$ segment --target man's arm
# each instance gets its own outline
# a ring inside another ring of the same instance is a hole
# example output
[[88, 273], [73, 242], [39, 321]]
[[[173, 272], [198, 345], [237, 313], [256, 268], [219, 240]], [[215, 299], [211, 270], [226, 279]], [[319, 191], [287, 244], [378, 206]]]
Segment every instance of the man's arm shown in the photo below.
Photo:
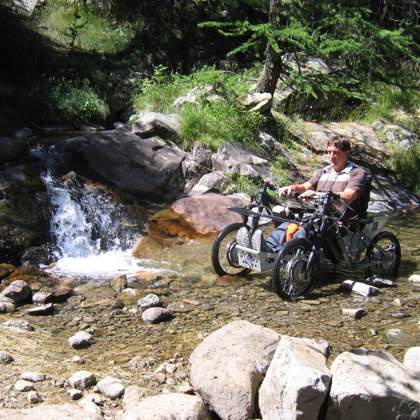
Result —
[[306, 182], [302, 184], [296, 184], [283, 187], [278, 190], [278, 195], [280, 196], [285, 195], [290, 197], [291, 193], [296, 191], [299, 195], [309, 190], [313, 190], [314, 191], [312, 184], [308, 182]]

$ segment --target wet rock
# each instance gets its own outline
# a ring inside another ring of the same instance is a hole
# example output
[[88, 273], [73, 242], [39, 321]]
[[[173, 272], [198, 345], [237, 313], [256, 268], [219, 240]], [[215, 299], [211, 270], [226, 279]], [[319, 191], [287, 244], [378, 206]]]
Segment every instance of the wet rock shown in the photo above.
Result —
[[323, 404], [328, 392], [331, 380], [331, 375], [326, 365], [326, 357], [328, 353], [328, 342], [282, 336], [259, 391], [259, 408], [264, 419], [286, 419], [299, 418], [302, 412], [314, 419], [318, 418]]
[[246, 321], [234, 321], [211, 334], [194, 350], [190, 357], [191, 371], [190, 375], [192, 384], [204, 399], [221, 418], [244, 419], [252, 418], [254, 411], [256, 392], [263, 379], [280, 338], [278, 333], [270, 329], [254, 325]]
[[96, 377], [93, 373], [86, 371], [79, 371], [75, 373], [69, 378], [69, 382], [72, 387], [81, 390], [86, 389], [95, 385], [96, 383]]
[[119, 398], [123, 395], [125, 391], [125, 387], [119, 379], [111, 377], [106, 377], [97, 383], [97, 387], [100, 393], [104, 395], [113, 400]]
[[404, 359], [403, 363], [405, 367], [416, 374], [416, 375], [420, 375], [420, 347], [416, 346], [418, 347], [412, 347], [408, 349], [404, 356]]
[[156, 307], [152, 307], [147, 309], [142, 313], [142, 318], [143, 322], [148, 323], [157, 323], [169, 320], [173, 317], [172, 313], [168, 310], [164, 308]]
[[342, 311], [344, 317], [348, 319], [356, 320], [361, 318], [366, 315], [366, 311], [362, 308], [349, 309], [343, 308]]
[[0, 365], [4, 365], [12, 363], [14, 360], [13, 356], [3, 351], [0, 351]]
[[120, 293], [126, 288], [128, 284], [126, 275], [121, 275], [123, 276], [120, 276], [116, 279], [112, 280], [111, 285], [112, 283], [112, 288], [118, 293]]
[[148, 295], [138, 300], [137, 304], [143, 312], [149, 308], [154, 307], [159, 307], [163, 306], [163, 303], [159, 296], [158, 296], [154, 294], [148, 294]]
[[167, 309], [173, 313], [177, 312], [182, 313], [190, 312], [192, 309], [186, 306], [184, 303], [180, 302], [172, 302], [174, 303], [170, 303], [167, 307]]
[[48, 303], [48, 304], [36, 306], [27, 310], [27, 314], [33, 316], [40, 316], [51, 315], [54, 311], [54, 306], [52, 303]]
[[159, 238], [176, 237], [184, 240], [195, 239], [213, 235], [221, 230], [228, 224], [241, 221], [241, 216], [234, 212], [228, 211], [227, 207], [242, 207], [248, 204], [249, 200], [246, 196], [238, 194], [228, 196], [212, 193], [208, 193], [200, 196], [186, 197], [177, 200], [167, 208], [157, 212], [148, 220], [148, 231], [151, 235]]
[[92, 335], [88, 333], [83, 331], [79, 331], [73, 336], [68, 339], [69, 345], [74, 348], [77, 349], [81, 349], [89, 347], [93, 345], [94, 341], [94, 339]]
[[20, 392], [26, 392], [31, 391], [35, 389], [33, 383], [25, 380], [18, 380], [14, 385], [14, 389], [15, 389]]
[[45, 380], [45, 374], [37, 372], [28, 371], [21, 374], [21, 378], [28, 381], [33, 382], [41, 382]]
[[34, 328], [30, 323], [25, 320], [13, 319], [15, 320], [10, 320], [3, 323], [2, 325], [11, 329], [15, 331], [23, 330], [26, 331], [32, 331], [35, 329]]
[[10, 275], [15, 269], [15, 268], [13, 265], [9, 264], [0, 264], [0, 281], [4, 279]]
[[341, 288], [344, 290], [354, 292], [360, 295], [365, 296], [374, 296], [378, 294], [379, 294], [379, 290], [377, 287], [371, 286], [368, 285], [360, 282], [356, 282], [351, 280], [346, 280], [341, 284]]
[[419, 381], [414, 381], [406, 369], [390, 353], [360, 348], [339, 355], [330, 366], [333, 377], [326, 419], [348, 419], [365, 418], [389, 420], [402, 417], [411, 418], [416, 418], [418, 414], [418, 399], [420, 390]]
[[187, 420], [211, 420], [212, 417], [199, 396], [190, 395], [178, 393], [172, 393], [144, 398], [139, 402], [130, 404], [123, 413], [121, 420], [142, 419], [147, 419], [164, 420], [169, 418]]
[[380, 276], [375, 275], [367, 278], [366, 281], [369, 285], [372, 285], [378, 287], [395, 287], [396, 285], [396, 283], [394, 281], [380, 277]]
[[0, 299], [6, 297], [13, 300], [14, 303], [18, 305], [23, 303], [28, 302], [32, 295], [32, 290], [25, 281], [21, 280], [14, 280], [11, 284], [4, 289], [0, 294]]
[[54, 405], [46, 405], [42, 404], [42, 405], [29, 409], [0, 409], [0, 418], [11, 420], [36, 420], [55, 419], [78, 420], [82, 419], [85, 420], [103, 420], [103, 416], [98, 414], [93, 414], [88, 412], [74, 404]]
[[33, 303], [37, 305], [43, 305], [49, 303], [58, 303], [67, 301], [74, 293], [73, 289], [69, 288], [55, 288], [49, 291], [40, 291], [34, 294], [32, 298]]

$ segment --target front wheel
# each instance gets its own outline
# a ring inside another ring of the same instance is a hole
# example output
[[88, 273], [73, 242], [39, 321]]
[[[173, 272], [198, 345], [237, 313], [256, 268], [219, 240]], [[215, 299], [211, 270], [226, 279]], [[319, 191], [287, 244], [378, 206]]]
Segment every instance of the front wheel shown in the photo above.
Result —
[[283, 299], [290, 300], [297, 296], [306, 294], [313, 288], [316, 276], [319, 269], [319, 260], [317, 255], [309, 270], [307, 270], [307, 264], [311, 250], [311, 244], [306, 239], [298, 238], [288, 241], [278, 255], [275, 262], [273, 270], [272, 281], [273, 286], [277, 294]]
[[394, 278], [398, 276], [398, 274], [401, 258], [401, 251], [400, 244], [396, 236], [390, 232], [384, 231], [375, 236], [366, 251], [364, 263], [366, 264], [365, 273], [367, 277], [371, 276], [375, 274], [382, 276]]
[[245, 225], [238, 223], [234, 223], [224, 228], [219, 234], [213, 244], [211, 255], [213, 267], [216, 272], [219, 276], [223, 276], [227, 275], [234, 276], [242, 276], [252, 271], [239, 265], [236, 247], [236, 235], [239, 229]]

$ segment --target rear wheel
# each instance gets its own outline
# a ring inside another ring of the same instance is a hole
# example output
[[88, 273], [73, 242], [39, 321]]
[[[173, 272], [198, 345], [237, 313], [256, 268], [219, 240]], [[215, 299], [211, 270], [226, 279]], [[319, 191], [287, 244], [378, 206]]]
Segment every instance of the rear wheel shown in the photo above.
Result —
[[242, 276], [252, 271], [239, 265], [236, 247], [236, 235], [239, 229], [245, 225], [238, 223], [234, 223], [224, 228], [219, 234], [213, 244], [211, 256], [214, 269], [219, 276], [223, 276], [227, 275], [234, 276]]
[[277, 294], [283, 299], [292, 300], [294, 297], [307, 294], [313, 288], [319, 267], [318, 257], [313, 261], [311, 269], [307, 272], [306, 267], [311, 251], [311, 244], [305, 239], [299, 238], [288, 241], [278, 255], [275, 262], [273, 270], [272, 283]]
[[371, 276], [375, 274], [382, 276], [387, 276], [393, 278], [397, 278], [401, 259], [401, 250], [399, 242], [396, 236], [390, 232], [385, 231], [380, 233], [373, 238], [373, 243], [367, 248], [364, 263], [370, 265], [365, 268], [365, 273], [367, 277]]

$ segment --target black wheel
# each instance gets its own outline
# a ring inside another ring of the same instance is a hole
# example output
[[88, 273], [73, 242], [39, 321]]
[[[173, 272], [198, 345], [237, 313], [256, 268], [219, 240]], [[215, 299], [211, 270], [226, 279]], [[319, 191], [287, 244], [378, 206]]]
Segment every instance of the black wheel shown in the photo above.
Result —
[[250, 272], [251, 270], [243, 267], [238, 264], [238, 259], [236, 247], [236, 235], [238, 230], [245, 225], [239, 223], [235, 223], [230, 225], [229, 225], [220, 232], [213, 244], [211, 256], [214, 269], [219, 276], [223, 276], [227, 275], [234, 276], [242, 276]]
[[306, 271], [306, 266], [311, 250], [311, 244], [306, 239], [300, 238], [296, 238], [287, 242], [284, 247], [277, 256], [273, 270], [272, 281], [273, 286], [277, 294], [284, 299], [291, 300], [297, 296], [306, 294], [313, 288], [319, 267], [319, 260], [317, 255], [311, 267], [310, 271]]
[[384, 231], [376, 235], [373, 239], [373, 243], [367, 248], [364, 263], [370, 265], [365, 268], [365, 273], [367, 277], [371, 276], [375, 274], [386, 277], [387, 276], [393, 278], [397, 278], [401, 259], [401, 251], [400, 244], [396, 236], [390, 232]]

